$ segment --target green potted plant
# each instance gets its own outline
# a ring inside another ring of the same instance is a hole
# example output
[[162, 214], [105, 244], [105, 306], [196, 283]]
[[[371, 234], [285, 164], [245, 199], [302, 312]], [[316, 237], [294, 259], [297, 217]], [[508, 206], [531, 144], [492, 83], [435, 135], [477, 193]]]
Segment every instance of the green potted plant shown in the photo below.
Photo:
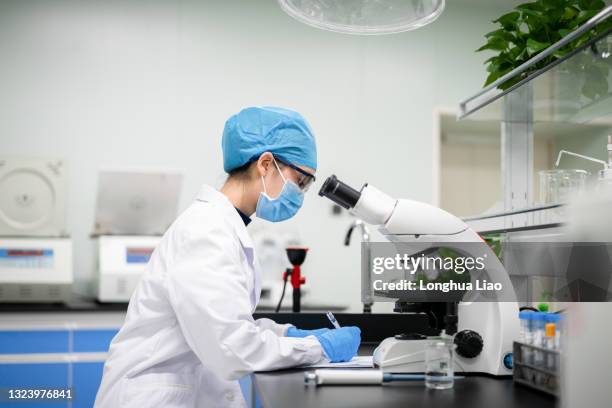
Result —
[[[488, 50], [498, 53], [485, 61], [488, 74], [484, 86], [488, 85], [552, 45], [584, 23], [604, 8], [606, 4], [601, 0], [539, 0], [520, 5], [492, 22], [499, 25], [498, 29], [485, 34], [487, 41], [477, 52]], [[609, 20], [599, 25], [594, 29], [532, 66], [526, 71], [498, 85], [501, 90], [507, 89], [532, 73], [563, 57], [590, 40], [612, 28], [612, 21]], [[587, 67], [578, 63], [578, 69], [587, 70], [584, 74], [589, 76], [589, 80], [584, 82], [582, 93], [591, 99], [608, 93], [608, 67]]]

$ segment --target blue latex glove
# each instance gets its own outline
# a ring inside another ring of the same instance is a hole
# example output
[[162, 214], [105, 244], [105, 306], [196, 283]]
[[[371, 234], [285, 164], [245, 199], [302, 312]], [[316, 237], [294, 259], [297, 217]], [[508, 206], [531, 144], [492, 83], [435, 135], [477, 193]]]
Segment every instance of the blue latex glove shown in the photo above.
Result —
[[313, 335], [313, 336], [317, 336], [318, 334], [322, 334], [331, 330], [327, 328], [323, 328], [314, 330], [303, 330], [292, 326], [290, 327], [289, 327], [286, 333], [286, 337], [301, 338], [302, 338]]
[[315, 335], [321, 344], [326, 355], [331, 362], [341, 362], [351, 360], [357, 353], [361, 340], [360, 334], [361, 332], [358, 327], [348, 326], [337, 329], [330, 330], [321, 334]]

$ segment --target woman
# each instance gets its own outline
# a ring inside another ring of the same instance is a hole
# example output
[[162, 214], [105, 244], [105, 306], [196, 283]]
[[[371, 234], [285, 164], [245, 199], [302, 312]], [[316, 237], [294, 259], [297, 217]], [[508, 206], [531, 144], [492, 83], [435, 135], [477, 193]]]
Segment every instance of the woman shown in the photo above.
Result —
[[355, 355], [360, 342], [360, 330], [354, 326], [337, 329], [300, 330], [290, 325], [280, 325], [268, 319], [254, 320], [252, 316], [260, 296], [260, 277], [253, 245], [246, 228], [252, 214], [272, 222], [282, 221], [293, 216], [301, 207], [304, 193], [313, 182], [317, 164], [315, 140], [307, 123], [298, 113], [274, 107], [246, 108], [226, 121], [222, 143], [224, 167], [229, 176], [220, 191], [205, 185], [195, 200], [170, 227], [154, 252], [138, 287], [130, 301], [125, 322], [111, 344], [95, 406], [99, 408], [136, 407], [245, 407], [237, 379], [253, 371], [276, 369], [315, 363], [320, 360], [347, 361]]

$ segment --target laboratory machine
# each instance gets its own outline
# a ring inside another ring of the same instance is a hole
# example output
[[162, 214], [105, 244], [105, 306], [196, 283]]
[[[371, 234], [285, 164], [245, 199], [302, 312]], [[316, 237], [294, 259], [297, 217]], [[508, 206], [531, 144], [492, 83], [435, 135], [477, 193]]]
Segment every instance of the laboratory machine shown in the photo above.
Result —
[[[306, 247], [291, 246], [286, 248], [287, 256], [292, 266], [293, 267], [287, 269], [283, 275], [283, 279], [285, 283], [289, 278], [293, 289], [292, 304], [292, 311], [298, 314], [301, 310], [301, 286], [306, 283], [305, 277], [301, 275], [301, 266], [305, 260], [308, 250]], [[278, 312], [282, 303], [282, 296], [276, 310]]]
[[[283, 288], [287, 286], [281, 277], [291, 265], [286, 254], [286, 248], [288, 247], [300, 245], [300, 239], [297, 231], [291, 228], [276, 228], [279, 226], [267, 223], [265, 224], [254, 225], [250, 228], [250, 234], [257, 252], [261, 273], [261, 294], [258, 307], [262, 309], [276, 308], [278, 305], [279, 300], [283, 294]], [[307, 297], [307, 287], [303, 287], [301, 291], [301, 297], [303, 302]]]
[[[395, 199], [366, 183], [359, 192], [334, 177], [330, 176], [325, 182], [319, 193], [343, 207], [365, 222], [379, 227], [379, 231], [389, 242], [410, 243], [419, 251], [428, 251], [441, 245], [464, 253], [472, 248], [477, 249], [479, 257], [485, 250], [485, 271], [490, 280], [503, 284], [506, 289], [503, 301], [447, 301], [442, 337], [452, 338], [457, 347], [456, 369], [461, 372], [475, 372], [496, 375], [511, 375], [512, 342], [519, 336], [518, 304], [515, 298], [510, 280], [503, 266], [491, 249], [485, 245], [479, 235], [458, 218], [439, 208], [420, 202], [403, 199]], [[399, 334], [383, 340], [374, 353], [374, 364], [385, 372], [397, 373], [424, 372], [425, 347], [431, 339], [420, 334]], [[410, 299], [399, 299], [396, 303], [396, 311], [409, 311]], [[397, 296], [395, 292], [390, 292], [389, 297]], [[482, 243], [471, 246], [465, 243]], [[464, 299], [470, 298], [468, 292]]]
[[128, 302], [152, 254], [166, 229], [170, 226], [176, 216], [182, 183], [182, 173], [178, 171], [154, 170], [108, 169], [100, 172], [97, 191], [95, 225], [93, 237], [97, 240], [97, 262], [98, 270], [96, 286], [96, 296], [99, 302]]
[[1, 158], [0, 163], [0, 302], [63, 302], [70, 298], [73, 280], [72, 259], [72, 242], [66, 231], [66, 221], [65, 216], [67, 181], [67, 166], [63, 160], [13, 158]]

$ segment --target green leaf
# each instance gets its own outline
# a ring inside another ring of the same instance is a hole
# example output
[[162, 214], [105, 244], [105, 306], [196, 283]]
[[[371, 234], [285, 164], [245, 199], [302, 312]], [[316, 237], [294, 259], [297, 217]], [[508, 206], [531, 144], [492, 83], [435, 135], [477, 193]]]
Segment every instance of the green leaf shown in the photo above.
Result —
[[559, 49], [561, 50], [557, 50], [553, 55], [557, 58], [562, 58], [570, 52], [572, 51], [569, 49]]
[[546, 42], [539, 42], [531, 38], [527, 40], [527, 50], [529, 55], [532, 56], [537, 53], [551, 45], [550, 43]]
[[492, 62], [487, 66], [486, 71], [490, 73], [499, 71], [499, 63], [497, 62]]
[[588, 20], [598, 13], [598, 11], [596, 10], [582, 10], [584, 11], [580, 11], [575, 21], [576, 21], [577, 25], [581, 25]]
[[507, 70], [512, 68], [512, 64], [511, 61], [509, 61], [503, 58], [497, 58], [497, 59], [491, 62], [487, 67], [487, 72], [502, 72], [507, 71]]
[[486, 34], [485, 35], [486, 38], [494, 38], [492, 37], [499, 38], [504, 38], [513, 37], [513, 36], [510, 32], [505, 30], [502, 28], [497, 30], [490, 32]]
[[580, 37], [576, 40], [570, 43], [572, 48], [574, 49], [578, 48], [590, 40], [590, 36], [585, 36], [587, 35]]
[[559, 6], [565, 1], [561, 0], [542, 0], [541, 2], [544, 7], [548, 9], [558, 9], [560, 8]]
[[494, 38], [498, 38], [506, 42], [513, 42], [517, 41], [515, 35], [511, 32], [507, 31], [503, 29], [499, 29], [497, 30], [496, 30], [486, 34], [485, 37], [489, 39]]
[[483, 86], [485, 87], [492, 83], [500, 77], [500, 75], [499, 71], [495, 71], [497, 72], [493, 72], [488, 75], [485, 82]]
[[563, 20], [569, 20], [575, 17], [579, 12], [580, 11], [575, 8], [570, 6], [564, 9], [564, 13], [562, 17]]
[[484, 64], [488, 64], [492, 62], [498, 61], [499, 62], [506, 62], [511, 63], [513, 60], [505, 52], [491, 57], [484, 61]]
[[514, 47], [509, 50], [508, 54], [511, 60], [516, 60], [521, 54], [525, 49], [524, 47]]
[[605, 5], [604, 1], [600, 0], [579, 0], [578, 3], [583, 10], [599, 10], [604, 9]]
[[546, 19], [540, 16], [533, 15], [529, 14], [525, 15], [524, 20], [532, 37], [534, 34], [534, 32], [540, 31], [548, 22]]
[[487, 43], [475, 51], [477, 51], [477, 52], [485, 50], [501, 51], [505, 50], [508, 46], [508, 43], [504, 40], [500, 38], [494, 37], [489, 39]]
[[509, 89], [512, 86], [521, 81], [524, 77], [520, 75], [518, 75], [504, 82], [498, 87], [503, 90]]
[[516, 24], [520, 16], [519, 12], [514, 11], [503, 15], [497, 19], [492, 22], [497, 23], [501, 24], [504, 29], [509, 30], [510, 30], [517, 25]]
[[541, 20], [546, 20], [547, 16], [543, 11], [527, 9], [525, 9], [521, 11], [524, 15], [533, 17], [534, 18]]
[[[490, 50], [496, 54], [487, 59], [485, 63], [487, 74], [486, 85], [490, 84], [554, 43], [565, 37], [589, 19], [605, 6], [605, 2], [601, 0], [536, 0], [521, 4], [511, 11], [493, 21], [502, 27], [486, 34], [486, 43], [477, 51]], [[609, 64], [600, 64], [585, 53], [578, 53], [569, 58], [563, 68], [577, 75], [586, 76], [582, 94], [592, 99], [608, 92], [609, 85], [608, 78], [612, 69]], [[578, 47], [585, 44], [593, 38], [612, 29], [612, 20], [601, 23], [593, 30], [568, 44], [535, 64], [525, 73], [502, 83], [498, 88], [507, 89], [538, 69], [544, 68], [555, 61], [566, 56]], [[581, 56], [586, 56], [588, 61], [581, 60]]]
[[536, 2], [531, 2], [529, 3], [524, 3], [517, 6], [515, 8], [519, 10], [534, 10], [541, 9], [541, 6]]
[[611, 29], [612, 29], [612, 20], [608, 20], [604, 22], [599, 24], [596, 28], [596, 30], [595, 30], [597, 34], [601, 34]]
[[546, 13], [547, 19], [551, 26], [553, 26], [559, 22], [562, 18], [564, 14], [564, 9], [560, 8], [554, 8], [556, 9], [551, 9], [546, 11]]

